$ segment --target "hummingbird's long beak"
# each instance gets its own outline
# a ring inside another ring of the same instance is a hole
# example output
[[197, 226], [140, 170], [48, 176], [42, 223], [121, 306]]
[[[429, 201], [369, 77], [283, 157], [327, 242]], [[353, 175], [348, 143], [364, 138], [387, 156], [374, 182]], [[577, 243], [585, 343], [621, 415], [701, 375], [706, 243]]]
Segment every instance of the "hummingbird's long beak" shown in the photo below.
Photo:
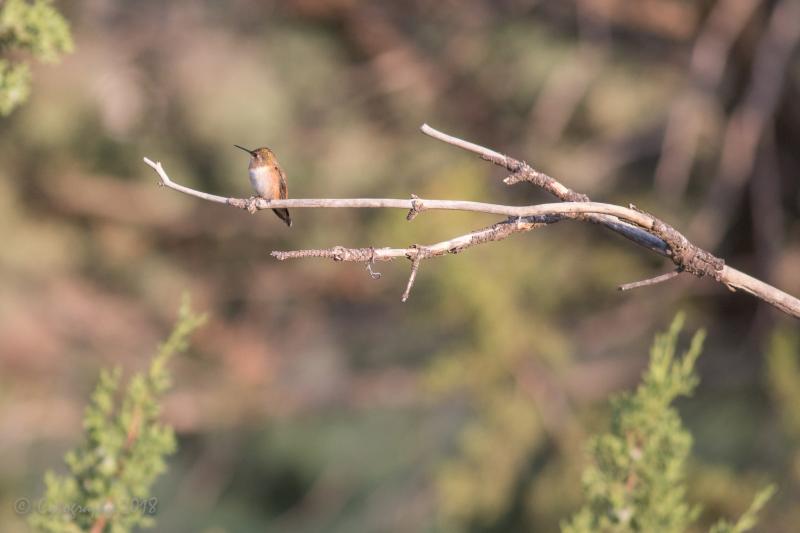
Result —
[[251, 156], [255, 156], [255, 152], [254, 150], [250, 150], [238, 145], [234, 144], [234, 146], [249, 153]]

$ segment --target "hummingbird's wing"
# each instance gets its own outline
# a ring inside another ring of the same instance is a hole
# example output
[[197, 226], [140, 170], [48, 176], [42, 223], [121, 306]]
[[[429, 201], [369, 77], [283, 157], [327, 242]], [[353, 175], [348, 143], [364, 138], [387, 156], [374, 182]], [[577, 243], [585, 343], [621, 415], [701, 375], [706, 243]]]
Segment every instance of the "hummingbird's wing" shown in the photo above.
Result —
[[282, 168], [278, 165], [274, 166], [279, 175], [279, 199], [288, 199], [288, 187], [287, 182], [286, 175]]
[[[274, 167], [277, 172], [279, 177], [278, 184], [279, 199], [288, 199], [288, 187], [285, 173], [281, 167], [276, 164]], [[292, 226], [292, 221], [288, 209], [273, 209], [276, 215], [280, 218], [290, 227]]]

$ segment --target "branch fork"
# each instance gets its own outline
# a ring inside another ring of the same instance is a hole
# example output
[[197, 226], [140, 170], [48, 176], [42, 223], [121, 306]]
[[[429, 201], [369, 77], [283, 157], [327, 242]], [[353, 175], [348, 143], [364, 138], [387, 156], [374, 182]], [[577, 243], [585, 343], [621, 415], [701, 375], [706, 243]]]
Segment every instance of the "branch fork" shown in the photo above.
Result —
[[424, 208], [423, 204], [417, 195], [412, 194], [411, 207], [406, 217], [406, 221], [412, 221]]
[[431, 252], [426, 247], [415, 244], [408, 249], [410, 250], [407, 256], [412, 262], [410, 276], [405, 290], [401, 298], [401, 302], [406, 302], [410, 296], [410, 292], [416, 280], [416, 277], [422, 260], [432, 256]]

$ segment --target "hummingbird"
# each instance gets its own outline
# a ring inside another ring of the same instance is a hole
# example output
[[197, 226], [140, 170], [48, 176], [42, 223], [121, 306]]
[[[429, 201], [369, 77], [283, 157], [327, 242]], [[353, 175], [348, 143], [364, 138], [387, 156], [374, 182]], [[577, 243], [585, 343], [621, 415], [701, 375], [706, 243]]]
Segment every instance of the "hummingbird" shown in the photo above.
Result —
[[[234, 146], [249, 153], [251, 157], [249, 164], [249, 176], [250, 182], [257, 196], [268, 200], [288, 198], [288, 187], [285, 173], [279, 164], [273, 152], [268, 147], [262, 147], [254, 150], [250, 150], [235, 144]], [[288, 209], [282, 208], [276, 208], [272, 210], [289, 228], [293, 224]]]

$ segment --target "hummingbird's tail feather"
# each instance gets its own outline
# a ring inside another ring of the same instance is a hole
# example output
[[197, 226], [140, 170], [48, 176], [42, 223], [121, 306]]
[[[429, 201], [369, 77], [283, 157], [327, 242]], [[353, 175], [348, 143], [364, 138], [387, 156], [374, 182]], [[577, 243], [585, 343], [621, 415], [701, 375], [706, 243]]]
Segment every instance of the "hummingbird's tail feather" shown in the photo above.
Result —
[[277, 208], [272, 210], [288, 227], [292, 227], [292, 221], [288, 209], [282, 208]]

